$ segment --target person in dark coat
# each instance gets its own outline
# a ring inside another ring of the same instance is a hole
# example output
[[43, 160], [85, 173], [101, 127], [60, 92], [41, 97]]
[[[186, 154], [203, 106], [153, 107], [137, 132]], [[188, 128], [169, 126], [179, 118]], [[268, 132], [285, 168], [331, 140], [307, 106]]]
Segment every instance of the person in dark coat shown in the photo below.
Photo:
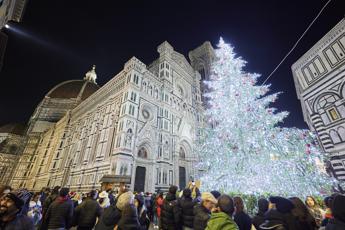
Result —
[[329, 221], [326, 227], [326, 230], [344, 230], [345, 228], [345, 196], [339, 194], [334, 197], [331, 207], [333, 216], [334, 218], [329, 220]]
[[211, 210], [215, 208], [218, 202], [213, 195], [209, 192], [203, 192], [201, 195], [201, 204], [198, 204], [194, 206], [194, 211], [193, 209], [194, 217], [193, 226], [194, 230], [203, 230], [206, 228], [208, 220], [210, 219], [211, 215]]
[[149, 229], [150, 221], [145, 204], [145, 199], [142, 195], [138, 194], [135, 196], [134, 203], [134, 204], [137, 209], [138, 216], [139, 222], [141, 227], [140, 228], [141, 230], [145, 230]]
[[234, 220], [239, 228], [239, 230], [250, 230], [251, 228], [252, 223], [251, 219], [247, 213], [245, 213], [244, 209], [244, 205], [243, 201], [241, 197], [235, 197], [233, 198], [235, 209]]
[[144, 197], [145, 205], [145, 206], [147, 210], [147, 214], [151, 222], [153, 219], [153, 203], [150, 193], [147, 192]]
[[179, 207], [181, 211], [181, 223], [184, 229], [192, 229], [193, 227], [194, 215], [193, 211], [196, 204], [195, 200], [194, 202], [191, 196], [192, 191], [188, 188], [187, 188], [183, 190], [183, 194], [182, 198], [179, 201]]
[[77, 230], [92, 230], [96, 222], [96, 218], [100, 217], [103, 211], [96, 199], [97, 194], [95, 190], [91, 190], [93, 191], [90, 191], [86, 199], [79, 205], [75, 208], [74, 216], [77, 226]]
[[55, 186], [51, 193], [45, 200], [42, 207], [42, 211], [43, 219], [49, 207], [55, 200], [59, 195], [59, 191], [61, 187], [59, 186]]
[[50, 191], [50, 188], [46, 187], [48, 188], [42, 188], [41, 192], [40, 193], [41, 197], [40, 195], [40, 199], [41, 205], [43, 205], [46, 199], [49, 195]]
[[314, 218], [309, 211], [305, 204], [297, 197], [293, 197], [288, 199], [293, 202], [293, 203], [295, 207], [292, 210], [292, 214], [298, 219], [299, 223], [299, 224], [303, 230], [313, 230], [318, 229], [316, 222]]
[[29, 202], [32, 194], [24, 189], [18, 190], [13, 192], [9, 192], [0, 199], [0, 230], [34, 230], [34, 226], [33, 223], [29, 217], [21, 212], [24, 205]]
[[252, 223], [257, 230], [262, 230], [259, 226], [263, 223], [265, 219], [264, 218], [265, 213], [268, 211], [269, 203], [267, 199], [263, 198], [262, 198], [258, 200], [258, 213], [253, 217], [252, 222]]
[[121, 217], [121, 211], [115, 206], [111, 206], [107, 208], [105, 208], [103, 213], [99, 219], [95, 227], [95, 230], [114, 230], [114, 228], [117, 224], [119, 221]]
[[141, 229], [140, 224], [138, 219], [138, 215], [136, 207], [134, 205], [134, 196], [132, 192], [128, 191], [120, 195], [116, 203], [116, 207], [121, 211], [121, 217], [117, 225], [118, 226], [118, 230], [137, 230]]
[[177, 186], [172, 185], [169, 189], [169, 191], [166, 196], [163, 202], [162, 210], [161, 211], [161, 215], [160, 228], [164, 230], [177, 230], [181, 229], [180, 216], [180, 211], [178, 205], [178, 203], [176, 198]]
[[68, 188], [62, 188], [59, 192], [59, 196], [55, 200], [49, 207], [43, 221], [42, 225], [42, 229], [67, 229], [71, 227], [71, 220], [72, 222], [74, 208], [73, 203], [69, 198], [68, 196], [69, 190]]
[[336, 196], [334, 195], [330, 196], [329, 196], [325, 198], [324, 199], [324, 203], [326, 207], [326, 209], [325, 213], [324, 218], [321, 223], [321, 226], [324, 227], [327, 225], [330, 219], [333, 219], [333, 217], [331, 209], [334, 197]]
[[293, 207], [294, 209], [294, 204], [289, 200], [285, 198], [276, 196], [272, 196], [269, 198], [271, 209], [265, 213], [265, 222], [259, 226], [261, 229], [284, 230], [297, 230], [302, 229], [297, 219], [292, 213]]

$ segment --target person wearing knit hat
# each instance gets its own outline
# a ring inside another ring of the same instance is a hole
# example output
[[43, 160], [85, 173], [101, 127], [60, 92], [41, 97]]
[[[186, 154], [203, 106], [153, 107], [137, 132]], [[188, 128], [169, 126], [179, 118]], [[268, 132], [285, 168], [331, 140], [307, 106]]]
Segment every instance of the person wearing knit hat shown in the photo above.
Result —
[[137, 210], [134, 204], [134, 194], [130, 191], [124, 193], [119, 196], [115, 207], [121, 211], [121, 217], [117, 225], [118, 225], [118, 229], [141, 229], [140, 226]]
[[31, 230], [35, 229], [33, 223], [28, 216], [21, 212], [23, 210], [24, 206], [28, 204], [32, 195], [32, 194], [25, 189], [21, 189], [7, 194], [0, 199], [0, 223], [1, 229], [17, 229], [22, 230], [27, 229]]
[[329, 220], [329, 221], [326, 227], [326, 230], [344, 230], [345, 228], [345, 196], [339, 194], [334, 197], [331, 207], [332, 213], [334, 218]]
[[217, 200], [213, 195], [212, 193], [208, 192], [203, 192], [201, 195], [202, 202], [203, 201], [209, 201], [213, 204], [216, 205], [218, 201]]
[[133, 204], [134, 200], [134, 195], [131, 191], [127, 191], [129, 192], [126, 192], [120, 195], [117, 200], [116, 206], [121, 212], [127, 205], [132, 204]]
[[215, 208], [218, 202], [216, 198], [209, 192], [203, 192], [201, 195], [201, 204], [197, 204], [194, 208], [194, 219], [193, 226], [194, 230], [203, 230], [206, 228], [208, 220], [210, 219], [211, 215], [211, 210]]
[[7, 185], [3, 185], [1, 186], [0, 187], [0, 198], [7, 194], [11, 191], [11, 187]]
[[214, 190], [210, 192], [217, 200], [221, 195], [221, 193], [219, 191], [215, 190]]

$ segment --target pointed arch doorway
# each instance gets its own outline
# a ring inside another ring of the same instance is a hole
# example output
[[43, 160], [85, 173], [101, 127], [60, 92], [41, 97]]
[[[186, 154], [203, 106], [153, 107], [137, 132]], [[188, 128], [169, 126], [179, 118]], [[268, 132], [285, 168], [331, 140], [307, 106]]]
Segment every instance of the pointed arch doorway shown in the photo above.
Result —
[[135, 191], [139, 193], [140, 192], [145, 192], [145, 182], [146, 172], [146, 168], [141, 166], [137, 166], [136, 169], [135, 179], [134, 190]]

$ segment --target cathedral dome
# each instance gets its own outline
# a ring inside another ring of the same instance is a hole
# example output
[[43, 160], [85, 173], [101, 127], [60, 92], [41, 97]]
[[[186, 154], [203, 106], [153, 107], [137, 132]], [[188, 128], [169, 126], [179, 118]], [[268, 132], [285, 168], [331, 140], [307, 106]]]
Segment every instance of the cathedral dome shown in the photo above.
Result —
[[90, 81], [86, 80], [69, 80], [61, 83], [56, 86], [51, 90], [50, 90], [46, 96], [46, 97], [60, 99], [67, 99], [78, 98], [82, 100], [84, 100], [100, 88], [99, 87], [98, 85]]

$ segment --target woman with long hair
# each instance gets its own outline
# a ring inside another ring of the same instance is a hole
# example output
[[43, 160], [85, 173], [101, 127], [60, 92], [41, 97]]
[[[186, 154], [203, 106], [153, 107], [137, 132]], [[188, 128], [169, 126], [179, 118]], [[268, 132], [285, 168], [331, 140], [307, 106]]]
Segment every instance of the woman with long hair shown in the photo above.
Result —
[[309, 211], [307, 207], [303, 202], [302, 200], [297, 197], [292, 197], [288, 199], [291, 200], [295, 207], [292, 209], [292, 213], [297, 219], [299, 223], [303, 230], [313, 230], [317, 229], [316, 221]]
[[247, 213], [245, 212], [244, 203], [241, 197], [234, 197], [233, 199], [235, 208], [234, 219], [239, 228], [239, 230], [250, 230], [252, 225], [251, 220], [251, 219]]
[[315, 219], [317, 226], [320, 227], [323, 218], [323, 214], [324, 212], [320, 207], [316, 201], [314, 197], [310, 196], [307, 196], [305, 203], [309, 210], [312, 215]]

